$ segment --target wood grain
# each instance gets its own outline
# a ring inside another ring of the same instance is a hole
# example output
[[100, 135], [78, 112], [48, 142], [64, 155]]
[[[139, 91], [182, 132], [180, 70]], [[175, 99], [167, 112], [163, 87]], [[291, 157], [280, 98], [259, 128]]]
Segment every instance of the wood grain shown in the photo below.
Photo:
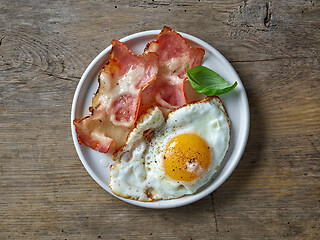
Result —
[[[202, 1], [169, 1], [165, 0], [131, 1], [7, 1], [0, 1], [0, 217], [0, 239], [319, 239], [320, 229], [320, 96], [319, 46], [320, 32], [320, 1], [239, 1]], [[195, 203], [181, 208], [165, 210], [153, 210], [132, 206], [113, 197], [97, 185], [82, 166], [72, 143], [70, 127], [70, 114], [73, 95], [80, 77], [88, 65], [110, 42], [136, 32], [154, 29], [161, 29], [163, 25], [199, 37], [219, 50], [232, 64], [240, 76], [247, 92], [250, 106], [251, 127], [247, 148], [237, 168], [228, 180], [214, 193]]]

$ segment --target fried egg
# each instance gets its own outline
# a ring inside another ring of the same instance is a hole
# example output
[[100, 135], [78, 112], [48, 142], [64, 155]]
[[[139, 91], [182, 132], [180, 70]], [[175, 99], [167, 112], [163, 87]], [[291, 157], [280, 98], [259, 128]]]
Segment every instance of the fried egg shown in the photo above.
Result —
[[219, 167], [226, 153], [229, 146], [230, 132], [230, 122], [221, 100], [217, 97], [210, 97], [198, 102], [189, 104], [174, 111], [169, 114], [166, 121], [160, 109], [156, 107], [140, 118], [135, 128], [128, 137], [126, 145], [113, 155], [112, 157], [116, 164], [112, 165], [110, 169], [110, 181], [109, 185], [111, 189], [116, 195], [141, 201], [153, 201], [157, 200], [178, 198], [188, 194], [193, 194], [210, 180]]

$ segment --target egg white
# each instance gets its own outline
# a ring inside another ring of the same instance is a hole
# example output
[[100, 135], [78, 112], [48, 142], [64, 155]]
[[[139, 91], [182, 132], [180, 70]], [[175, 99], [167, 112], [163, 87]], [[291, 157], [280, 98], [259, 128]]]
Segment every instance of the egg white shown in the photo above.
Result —
[[[170, 113], [167, 120], [165, 120], [160, 109], [156, 107], [152, 109], [140, 119], [135, 128], [128, 137], [127, 144], [112, 157], [117, 163], [110, 168], [110, 181], [109, 185], [112, 191], [116, 194], [123, 197], [144, 201], [152, 201], [156, 200], [178, 198], [187, 194], [193, 194], [210, 180], [223, 160], [229, 146], [230, 132], [230, 121], [228, 117], [221, 101], [218, 97], [211, 97], [203, 100], [180, 108]], [[162, 164], [164, 151], [171, 139], [178, 135], [190, 133], [196, 134], [206, 141], [211, 150], [211, 157], [212, 161], [206, 173], [199, 178], [191, 182], [187, 182], [174, 180], [168, 177], [165, 172]]]

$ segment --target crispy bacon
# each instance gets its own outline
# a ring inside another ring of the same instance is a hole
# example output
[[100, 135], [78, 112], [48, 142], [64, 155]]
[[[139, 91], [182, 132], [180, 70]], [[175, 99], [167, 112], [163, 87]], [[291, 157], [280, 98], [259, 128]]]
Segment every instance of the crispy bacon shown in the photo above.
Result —
[[156, 53], [145, 53], [142, 55], [136, 55], [129, 50], [126, 45], [116, 40], [112, 40], [112, 49], [109, 61], [99, 75], [99, 88], [95, 96], [92, 101], [92, 114], [82, 119], [75, 119], [74, 122], [78, 136], [78, 141], [94, 149], [104, 153], [108, 152], [113, 142], [116, 149], [122, 146], [125, 142], [127, 136], [132, 129], [137, 118], [141, 92], [149, 83], [155, 79], [158, 71], [158, 58]]
[[201, 48], [195, 48], [189, 45], [180, 34], [165, 26], [161, 32], [157, 37], [157, 40], [150, 43], [146, 48], [145, 53], [155, 52], [159, 57], [159, 71], [156, 80], [153, 82], [142, 91], [141, 98], [141, 102], [138, 116], [140, 116], [145, 113], [147, 109], [153, 106], [159, 106], [165, 113], [182, 106], [188, 103], [184, 87], [184, 83], [187, 77], [186, 74], [186, 65], [187, 61], [190, 68], [201, 64], [205, 51]]

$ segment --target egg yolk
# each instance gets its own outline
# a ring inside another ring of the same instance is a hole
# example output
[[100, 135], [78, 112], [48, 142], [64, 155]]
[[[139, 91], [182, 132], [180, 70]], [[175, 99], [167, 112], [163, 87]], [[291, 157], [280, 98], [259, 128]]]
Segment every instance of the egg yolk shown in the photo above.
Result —
[[175, 180], [185, 181], [189, 182], [194, 180], [200, 177], [209, 168], [211, 161], [211, 152], [207, 142], [197, 135], [189, 133], [191, 134], [182, 134], [175, 137], [170, 141], [164, 153], [163, 165], [166, 173], [169, 177]]

